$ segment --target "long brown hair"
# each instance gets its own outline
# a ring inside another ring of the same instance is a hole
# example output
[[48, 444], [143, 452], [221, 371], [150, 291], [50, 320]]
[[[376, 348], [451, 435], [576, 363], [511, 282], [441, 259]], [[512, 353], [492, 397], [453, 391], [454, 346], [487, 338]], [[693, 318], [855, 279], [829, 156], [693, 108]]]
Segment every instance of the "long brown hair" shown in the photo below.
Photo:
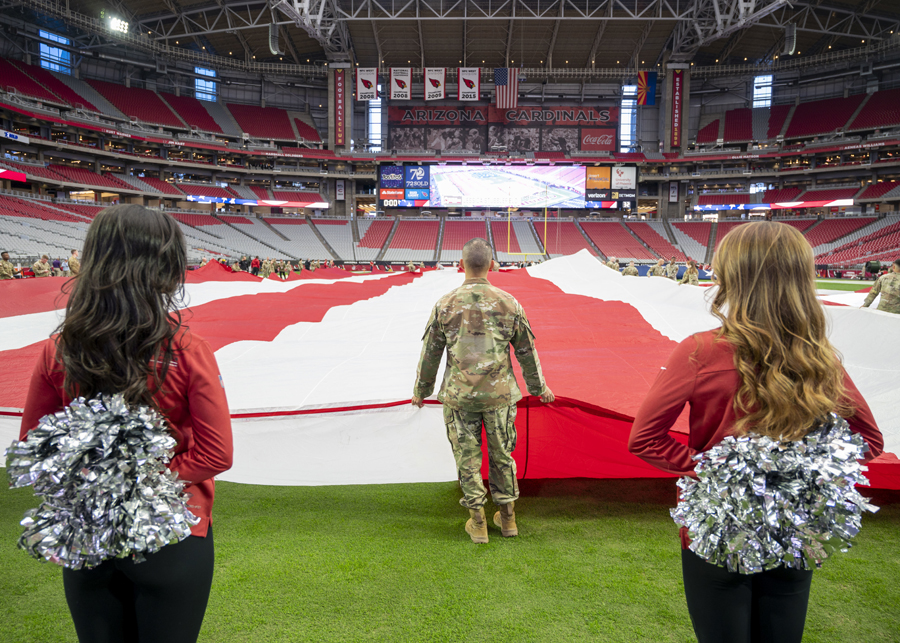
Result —
[[810, 245], [795, 227], [775, 222], [756, 222], [737, 226], [723, 238], [714, 258], [713, 267], [719, 286], [712, 300], [711, 311], [723, 322], [719, 335], [734, 347], [734, 362], [741, 378], [741, 385], [734, 398], [735, 434], [742, 435], [750, 432], [790, 441], [801, 439], [829, 413], [836, 412], [847, 417], [853, 412], [844, 401], [843, 371], [836, 351], [828, 340], [824, 310], [817, 298], [813, 254]]
[[64, 388], [70, 397], [83, 396], [88, 399], [102, 393], [123, 393], [126, 402], [159, 408], [152, 396], [161, 389], [173, 357], [173, 340], [181, 329], [181, 316], [176, 304], [182, 291], [186, 266], [186, 245], [180, 227], [170, 215], [138, 205], [117, 205], [105, 209], [97, 214], [86, 235], [80, 272], [73, 280], [65, 318], [58, 330], [57, 355], [65, 371]]

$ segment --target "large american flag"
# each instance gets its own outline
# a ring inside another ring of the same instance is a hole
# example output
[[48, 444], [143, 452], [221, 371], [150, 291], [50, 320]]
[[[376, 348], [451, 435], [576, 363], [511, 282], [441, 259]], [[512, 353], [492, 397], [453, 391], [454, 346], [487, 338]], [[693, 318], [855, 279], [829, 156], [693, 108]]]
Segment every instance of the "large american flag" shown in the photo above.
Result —
[[518, 78], [516, 68], [495, 68], [494, 73], [494, 82], [496, 91], [495, 102], [497, 107], [501, 109], [509, 109], [517, 107], [518, 90]]

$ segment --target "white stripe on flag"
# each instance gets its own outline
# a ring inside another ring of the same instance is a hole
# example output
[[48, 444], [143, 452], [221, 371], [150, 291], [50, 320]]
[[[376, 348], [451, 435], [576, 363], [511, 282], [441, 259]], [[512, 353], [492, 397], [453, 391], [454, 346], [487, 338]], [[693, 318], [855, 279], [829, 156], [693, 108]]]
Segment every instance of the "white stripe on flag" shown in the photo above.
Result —
[[495, 70], [496, 106], [501, 109], [511, 109], [517, 107], [518, 89], [518, 77], [516, 68], [499, 68]]

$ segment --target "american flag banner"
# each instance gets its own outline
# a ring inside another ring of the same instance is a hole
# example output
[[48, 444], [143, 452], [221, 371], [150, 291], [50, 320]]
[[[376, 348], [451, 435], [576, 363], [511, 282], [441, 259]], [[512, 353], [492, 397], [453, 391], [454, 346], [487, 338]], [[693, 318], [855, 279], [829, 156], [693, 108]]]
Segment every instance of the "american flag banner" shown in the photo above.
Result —
[[496, 91], [495, 102], [497, 108], [504, 109], [511, 109], [517, 107], [518, 92], [518, 81], [517, 70], [514, 68], [494, 68], [494, 82]]

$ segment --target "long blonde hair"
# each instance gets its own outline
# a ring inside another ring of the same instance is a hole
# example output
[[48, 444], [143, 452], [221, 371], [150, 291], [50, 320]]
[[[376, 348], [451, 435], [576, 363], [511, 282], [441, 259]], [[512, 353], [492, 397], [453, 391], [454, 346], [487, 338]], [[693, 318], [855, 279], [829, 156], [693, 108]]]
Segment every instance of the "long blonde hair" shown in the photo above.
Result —
[[801, 439], [829, 413], [835, 412], [846, 417], [853, 413], [844, 400], [843, 372], [838, 355], [826, 336], [826, 321], [822, 304], [817, 300], [813, 254], [810, 245], [795, 227], [775, 222], [756, 222], [737, 226], [725, 236], [716, 252], [712, 266], [719, 285], [711, 304], [712, 313], [723, 322], [719, 335], [734, 347], [734, 362], [742, 380], [734, 399], [735, 435], [743, 435], [750, 432], [790, 441]]

